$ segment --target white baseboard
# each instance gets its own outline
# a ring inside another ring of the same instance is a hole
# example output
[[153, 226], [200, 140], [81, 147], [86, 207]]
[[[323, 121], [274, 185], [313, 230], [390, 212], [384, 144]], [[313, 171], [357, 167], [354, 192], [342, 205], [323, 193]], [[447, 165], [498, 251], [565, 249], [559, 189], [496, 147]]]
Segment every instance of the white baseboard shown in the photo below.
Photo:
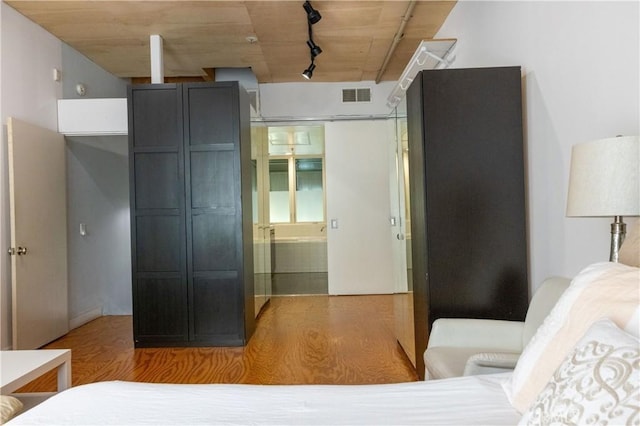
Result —
[[103, 308], [102, 306], [97, 306], [84, 312], [74, 318], [70, 319], [69, 326], [70, 330], [77, 328], [93, 320], [102, 316]]

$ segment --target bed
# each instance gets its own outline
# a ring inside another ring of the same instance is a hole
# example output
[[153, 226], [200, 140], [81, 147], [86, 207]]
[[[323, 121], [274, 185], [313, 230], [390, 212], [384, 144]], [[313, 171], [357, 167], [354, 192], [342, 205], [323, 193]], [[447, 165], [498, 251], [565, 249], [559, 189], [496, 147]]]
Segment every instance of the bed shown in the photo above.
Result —
[[[512, 425], [517, 424], [521, 416], [510, 404], [502, 388], [502, 384], [510, 373], [496, 375], [472, 376], [437, 381], [374, 385], [239, 385], [221, 384], [217, 385], [157, 384], [115, 381], [95, 383], [72, 388], [55, 396], [10, 421], [10, 425], [121, 425], [130, 424], [243, 425], [252, 424], [281, 425], [285, 424], [308, 425], [371, 424]], [[463, 400], [465, 409], [458, 408]]]
[[158, 384], [112, 381], [89, 384], [65, 390], [9, 421], [10, 425], [130, 425], [144, 424], [227, 425], [239, 424], [289, 425], [400, 424], [470, 425], [561, 424], [640, 424], [640, 278], [640, 268], [616, 263], [604, 262], [590, 265], [575, 277], [525, 348], [512, 372], [417, 382], [376, 385], [302, 385]]

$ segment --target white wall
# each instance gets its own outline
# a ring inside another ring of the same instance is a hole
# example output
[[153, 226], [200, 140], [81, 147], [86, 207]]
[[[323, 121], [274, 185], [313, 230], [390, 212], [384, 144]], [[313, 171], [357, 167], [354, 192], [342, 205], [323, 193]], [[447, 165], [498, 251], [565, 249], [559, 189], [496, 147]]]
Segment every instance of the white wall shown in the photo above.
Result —
[[529, 234], [530, 244], [531, 285], [535, 289], [547, 275], [573, 276], [589, 263], [609, 260], [609, 218], [565, 218], [565, 210], [571, 146], [577, 143], [618, 135], [639, 135], [639, 53], [639, 2], [497, 2], [459, 1], [438, 34], [438, 38], [454, 37], [458, 39], [454, 68], [518, 65], [523, 66], [525, 137], [527, 149]]
[[[103, 141], [102, 145], [116, 146], [127, 152], [127, 136], [111, 136], [107, 137], [79, 137], [67, 138], [68, 195], [69, 199], [68, 218], [69, 285], [69, 315], [73, 325], [81, 325], [88, 311], [110, 315], [132, 314], [129, 198], [128, 157], [119, 153], [102, 149], [96, 140]], [[86, 224], [86, 236], [80, 235], [80, 223]]]
[[[3, 253], [10, 245], [8, 173], [7, 152], [7, 118], [12, 116], [36, 125], [53, 130], [57, 130], [56, 101], [62, 94], [62, 83], [55, 82], [52, 77], [54, 68], [61, 69], [61, 42], [40, 27], [35, 25], [11, 8], [3, 2], [0, 3], [1, 17], [0, 31], [2, 35], [1, 40], [2, 45], [1, 78], [0, 84], [2, 88], [0, 103], [2, 134], [0, 149], [0, 186], [2, 193], [0, 200], [0, 249]], [[0, 344], [3, 349], [9, 347], [11, 343], [11, 288], [8, 256], [2, 255], [0, 259], [1, 298], [0, 327]]]
[[[128, 81], [117, 77], [111, 74], [68, 45], [63, 43], [61, 47], [63, 82], [63, 91], [62, 96], [64, 99], [93, 98], [122, 98], [127, 96], [126, 92]], [[76, 91], [76, 84], [82, 83], [86, 89], [86, 95], [80, 96]]]
[[[389, 145], [394, 143], [394, 123], [389, 120], [370, 121], [331, 122], [325, 124], [325, 157], [326, 161], [328, 278], [329, 294], [370, 294], [393, 293], [395, 288], [390, 230], [390, 213], [391, 209], [389, 173]], [[338, 221], [338, 228], [333, 230], [330, 223], [334, 219]]]
[[[69, 282], [69, 316], [72, 329], [101, 314], [112, 315], [132, 313], [130, 223], [129, 218], [127, 136], [92, 137], [67, 137], [68, 244]], [[66, 44], [62, 44], [63, 98], [68, 99], [80, 98], [75, 89], [77, 84], [82, 83], [86, 88], [85, 98], [125, 98], [128, 81], [115, 77]], [[86, 225], [87, 235], [81, 236], [79, 230], [80, 222]]]
[[[276, 83], [260, 85], [260, 99], [262, 116], [266, 119], [291, 118], [302, 118], [331, 119], [335, 117], [363, 117], [371, 116], [375, 117], [386, 116], [391, 112], [385, 103], [396, 82], [383, 82], [376, 84], [372, 80], [363, 82], [325, 83], [304, 82], [300, 83]], [[342, 103], [342, 89], [350, 88], [371, 88], [371, 102]]]

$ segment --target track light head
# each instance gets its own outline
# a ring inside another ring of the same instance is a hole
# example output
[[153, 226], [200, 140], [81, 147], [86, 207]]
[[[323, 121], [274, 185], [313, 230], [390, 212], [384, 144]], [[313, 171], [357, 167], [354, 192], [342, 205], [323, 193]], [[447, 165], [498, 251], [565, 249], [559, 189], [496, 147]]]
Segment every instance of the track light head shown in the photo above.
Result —
[[312, 7], [309, 1], [305, 1], [303, 5], [303, 7], [307, 13], [308, 17], [308, 20], [310, 24], [314, 24], [321, 20], [322, 17], [319, 12]]
[[312, 61], [311, 63], [307, 69], [302, 73], [302, 75], [305, 79], [310, 80], [312, 77], [313, 71], [315, 68], [316, 67], [314, 63]]
[[312, 41], [314, 40], [308, 40], [307, 43], [308, 47], [309, 46], [312, 58], [314, 58], [320, 54], [321, 52], [322, 54], [322, 49], [317, 45]]

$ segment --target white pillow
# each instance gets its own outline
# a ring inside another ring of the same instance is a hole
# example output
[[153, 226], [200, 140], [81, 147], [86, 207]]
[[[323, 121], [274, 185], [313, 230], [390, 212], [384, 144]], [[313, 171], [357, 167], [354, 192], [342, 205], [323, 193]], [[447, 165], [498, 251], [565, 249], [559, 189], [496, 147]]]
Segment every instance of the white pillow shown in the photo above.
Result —
[[600, 425], [615, 424], [637, 424], [640, 419], [640, 340], [621, 330], [609, 319], [595, 321], [573, 351], [560, 366], [534, 402], [520, 420], [519, 425], [542, 425], [557, 424], [561, 425], [596, 424]]
[[640, 269], [617, 263], [604, 262], [591, 265], [577, 275], [523, 351], [511, 377], [503, 386], [512, 405], [521, 413], [528, 409], [558, 367], [591, 325], [596, 321], [603, 318], [609, 318], [619, 326], [629, 331], [638, 327], [633, 323], [638, 320], [637, 312], [640, 308]]

